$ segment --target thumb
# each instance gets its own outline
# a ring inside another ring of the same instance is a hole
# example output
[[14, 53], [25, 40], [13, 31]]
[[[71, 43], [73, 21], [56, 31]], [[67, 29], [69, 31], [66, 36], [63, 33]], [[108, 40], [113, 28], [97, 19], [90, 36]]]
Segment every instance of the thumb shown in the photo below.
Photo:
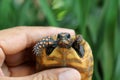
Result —
[[80, 74], [77, 70], [70, 68], [61, 68], [57, 69], [52, 69], [43, 71], [29, 76], [21, 77], [0, 77], [0, 80], [81, 80], [81, 78]]

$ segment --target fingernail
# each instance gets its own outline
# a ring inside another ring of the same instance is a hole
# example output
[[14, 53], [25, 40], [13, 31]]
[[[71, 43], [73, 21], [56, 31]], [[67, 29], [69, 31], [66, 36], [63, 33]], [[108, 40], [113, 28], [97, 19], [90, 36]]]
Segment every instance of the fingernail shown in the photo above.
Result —
[[81, 78], [80, 73], [76, 70], [73, 69], [66, 71], [62, 73], [60, 73], [59, 78], [59, 80], [80, 80]]

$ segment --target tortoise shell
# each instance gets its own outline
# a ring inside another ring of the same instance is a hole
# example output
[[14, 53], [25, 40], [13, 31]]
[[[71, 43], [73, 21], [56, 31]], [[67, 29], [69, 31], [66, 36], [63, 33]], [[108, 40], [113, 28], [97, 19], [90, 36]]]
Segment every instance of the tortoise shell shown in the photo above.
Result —
[[92, 80], [93, 69], [93, 65], [94, 63], [91, 49], [88, 43], [83, 39], [81, 35], [72, 36], [68, 33], [60, 33], [56, 36], [48, 36], [43, 38], [37, 43], [36, 44], [33, 49], [35, 54], [36, 54], [36, 70], [37, 72], [40, 71], [53, 68], [64, 67], [71, 67], [76, 69], [80, 72], [81, 76], [81, 80]]

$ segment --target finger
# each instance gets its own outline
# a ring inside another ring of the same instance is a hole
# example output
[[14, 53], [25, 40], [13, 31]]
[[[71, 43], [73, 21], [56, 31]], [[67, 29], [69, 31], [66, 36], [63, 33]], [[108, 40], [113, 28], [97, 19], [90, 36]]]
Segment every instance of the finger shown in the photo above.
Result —
[[7, 67], [4, 63], [0, 69], [0, 78], [2, 76], [6, 76], [17, 77], [30, 75], [34, 73], [35, 73], [35, 67], [33, 65], [29, 64], [22, 64], [18, 66], [12, 67]]
[[5, 54], [8, 55], [17, 53], [21, 51], [26, 48], [30, 47], [34, 43], [44, 36], [53, 35], [54, 35], [61, 32], [68, 32], [72, 34], [74, 34], [74, 31], [69, 29], [56, 28], [50, 27], [16, 27], [18, 28], [13, 28], [1, 31], [0, 30], [0, 34], [2, 34], [0, 37], [0, 46], [4, 51]]
[[1, 68], [0, 69], [0, 76], [4, 76], [4, 74]]
[[35, 73], [35, 69], [34, 66], [28, 65], [29, 64], [24, 64], [19, 66], [13, 67], [9, 67], [10, 75], [12, 77], [18, 77], [30, 75], [34, 73]]
[[2, 49], [0, 47], [0, 67], [1, 67], [5, 59], [5, 55]]
[[[75, 34], [73, 30], [69, 29], [58, 28], [46, 27], [15, 27], [17, 28], [13, 28], [0, 31], [0, 34], [2, 34], [0, 37], [0, 48], [3, 50], [1, 51], [5, 53], [1, 55], [5, 55], [4, 54], [8, 56], [7, 58], [6, 56], [7, 61], [5, 61], [11, 64], [18, 63], [20, 63], [18, 64], [23, 63], [19, 61], [24, 61], [25, 57], [23, 60], [23, 58], [22, 54], [20, 54], [17, 53], [21, 53], [24, 49], [29, 47], [35, 43], [37, 41], [44, 36], [50, 35], [54, 35], [60, 32], [67, 32], [74, 35]], [[9, 55], [13, 56], [14, 54], [17, 54], [18, 54], [18, 55], [19, 56], [15, 55], [17, 58], [13, 58], [15, 59], [12, 61], [10, 60], [12, 59], [8, 57], [11, 57], [7, 55]], [[12, 63], [13, 61], [15, 63]], [[2, 60], [4, 61], [3, 58]]]
[[33, 50], [29, 48], [29, 49], [24, 50], [16, 54], [8, 55], [6, 56], [6, 60], [5, 60], [7, 64], [7, 66], [12, 67], [13, 66], [17, 66], [22, 64], [24, 63], [28, 64], [26, 63], [31, 62], [31, 65], [33, 61], [35, 64], [35, 57], [33, 56], [35, 56], [32, 51]]
[[10, 76], [10, 72], [6, 64], [4, 63], [1, 68], [1, 72], [2, 71], [1, 73], [4, 75], [1, 76]]
[[40, 72], [30, 76], [22, 77], [1, 77], [0, 80], [81, 80], [81, 78], [80, 74], [77, 70], [69, 68], [63, 68], [59, 69], [53, 69]]

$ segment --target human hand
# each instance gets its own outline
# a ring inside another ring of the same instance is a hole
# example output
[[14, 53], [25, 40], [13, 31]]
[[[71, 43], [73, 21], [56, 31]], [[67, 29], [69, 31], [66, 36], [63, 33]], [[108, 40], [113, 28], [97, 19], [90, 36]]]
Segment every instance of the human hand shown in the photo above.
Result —
[[73, 35], [75, 34], [73, 30], [60, 28], [46, 27], [17, 27], [8, 29], [4, 30], [1, 30], [0, 33], [0, 80], [80, 80], [81, 77], [80, 76], [79, 72], [77, 70], [70, 68], [63, 68], [53, 69], [42, 71], [38, 73], [35, 73], [35, 68], [34, 59], [32, 53], [32, 48], [35, 43], [40, 40], [40, 38], [44, 37], [45, 36], [54, 35], [60, 32], [65, 31], [63, 32], [68, 32]]

